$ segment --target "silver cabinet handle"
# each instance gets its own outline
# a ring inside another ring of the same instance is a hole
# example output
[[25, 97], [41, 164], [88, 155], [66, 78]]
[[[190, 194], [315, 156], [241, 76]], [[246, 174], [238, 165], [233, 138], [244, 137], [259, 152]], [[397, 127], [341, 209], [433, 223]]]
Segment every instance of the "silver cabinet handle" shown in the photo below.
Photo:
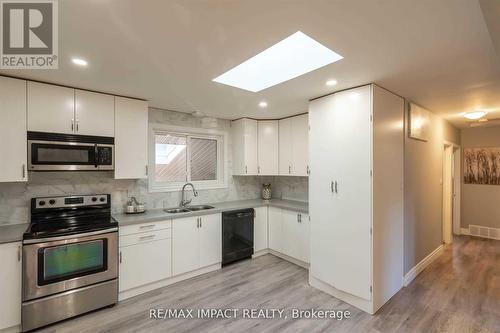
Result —
[[291, 166], [289, 166], [288, 170], [289, 168], [289, 174], [291, 174]]
[[310, 173], [310, 169], [308, 165], [306, 169], [306, 174], [309, 175]]
[[25, 164], [22, 164], [22, 178], [25, 179], [26, 177], [26, 173]]
[[335, 193], [338, 193], [338, 184], [336, 180], [335, 183]]
[[199, 218], [200, 222], [200, 228], [202, 228], [202, 218]]
[[20, 262], [22, 257], [21, 252], [21, 246], [18, 246], [17, 255], [18, 262]]
[[196, 219], [197, 223], [197, 228], [201, 227], [200, 226], [200, 223], [199, 218]]
[[150, 225], [141, 226], [138, 228], [142, 230], [145, 229], [150, 229], [155, 227], [155, 225], [154, 224]]
[[74, 119], [71, 119], [71, 130], [73, 133], [74, 129]]
[[299, 223], [302, 223], [302, 217], [300, 213], [299, 216]]
[[334, 183], [335, 182], [331, 181], [331, 192], [334, 193]]
[[258, 166], [258, 172], [260, 175], [260, 166]]
[[119, 255], [119, 262], [121, 265], [122, 261], [122, 253], [120, 250]]
[[245, 173], [247, 174], [248, 173], [248, 169], [246, 165], [245, 167]]
[[147, 177], [148, 173], [148, 167], [146, 164], [145, 169], [145, 174]]
[[76, 118], [76, 132], [80, 131], [79, 130], [79, 120], [80, 119]]
[[155, 238], [156, 235], [149, 235], [147, 236], [143, 236], [138, 239], [141, 241], [150, 240]]

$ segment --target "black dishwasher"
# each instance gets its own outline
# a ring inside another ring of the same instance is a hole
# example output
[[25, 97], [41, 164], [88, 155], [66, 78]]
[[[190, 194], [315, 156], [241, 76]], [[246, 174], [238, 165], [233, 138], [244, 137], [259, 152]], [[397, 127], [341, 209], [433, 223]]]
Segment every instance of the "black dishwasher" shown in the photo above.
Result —
[[242, 210], [236, 210], [222, 213], [222, 232], [223, 236], [222, 253], [222, 266], [242, 259], [250, 258], [253, 254], [254, 220], [254, 209], [244, 209]]

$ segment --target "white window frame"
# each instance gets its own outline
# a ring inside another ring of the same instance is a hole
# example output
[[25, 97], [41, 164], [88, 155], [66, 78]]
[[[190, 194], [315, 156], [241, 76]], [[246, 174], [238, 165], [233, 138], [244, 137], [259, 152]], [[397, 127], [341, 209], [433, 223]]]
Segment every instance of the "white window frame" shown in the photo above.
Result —
[[228, 133], [224, 131], [210, 129], [183, 127], [169, 125], [157, 123], [151, 123], [149, 126], [149, 137], [148, 141], [149, 157], [149, 170], [151, 170], [148, 177], [149, 192], [169, 192], [180, 191], [182, 187], [186, 182], [156, 182], [154, 178], [155, 176], [156, 165], [155, 136], [157, 132], [166, 132], [170, 134], [188, 136], [187, 165], [188, 179], [190, 178], [191, 168], [190, 170], [189, 145], [189, 138], [213, 139], [217, 141], [217, 180], [193, 181], [186, 181], [192, 183], [197, 190], [228, 188]]

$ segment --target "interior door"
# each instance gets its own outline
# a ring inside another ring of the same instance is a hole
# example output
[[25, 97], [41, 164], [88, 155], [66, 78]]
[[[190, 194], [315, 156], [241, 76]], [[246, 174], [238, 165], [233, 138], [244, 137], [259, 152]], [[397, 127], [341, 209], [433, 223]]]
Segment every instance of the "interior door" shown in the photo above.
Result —
[[199, 239], [200, 239], [199, 247], [200, 253], [200, 268], [222, 262], [222, 219], [221, 214], [214, 214], [212, 215], [205, 215], [200, 217]]
[[314, 276], [340, 290], [365, 299], [371, 299], [370, 287], [371, 283], [371, 174], [371, 86], [365, 86], [334, 94], [312, 102], [310, 106], [310, 158], [311, 172], [309, 182], [311, 225], [311, 271]]
[[198, 217], [190, 217], [188, 218], [173, 219], [172, 224], [172, 269], [173, 275], [177, 275], [198, 269], [200, 260], [200, 246], [198, 222]]

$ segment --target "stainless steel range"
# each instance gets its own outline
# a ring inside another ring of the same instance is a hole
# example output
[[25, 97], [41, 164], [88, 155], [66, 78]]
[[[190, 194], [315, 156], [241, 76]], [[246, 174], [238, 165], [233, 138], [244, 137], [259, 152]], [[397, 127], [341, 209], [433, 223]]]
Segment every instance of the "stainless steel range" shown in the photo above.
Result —
[[110, 194], [90, 195], [59, 197], [33, 198], [31, 202], [31, 222], [30, 227], [23, 237], [23, 283], [22, 330], [27, 331], [103, 307], [115, 304], [118, 299], [118, 231], [117, 223], [111, 216]]

